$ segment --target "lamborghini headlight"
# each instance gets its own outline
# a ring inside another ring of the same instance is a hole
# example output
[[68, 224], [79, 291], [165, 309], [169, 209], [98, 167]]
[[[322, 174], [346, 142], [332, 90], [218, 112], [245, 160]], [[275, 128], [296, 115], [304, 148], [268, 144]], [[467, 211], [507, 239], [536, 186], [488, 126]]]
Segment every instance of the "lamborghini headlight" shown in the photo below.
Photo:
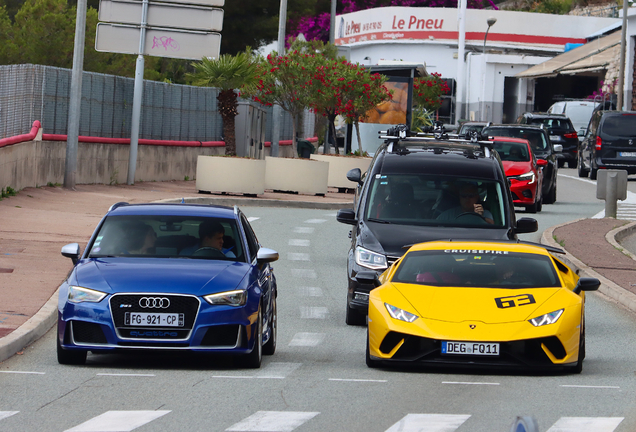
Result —
[[418, 317], [418, 316], [406, 311], [389, 304], [385, 302], [385, 306], [390, 316], [395, 319], [400, 320], [411, 323], [415, 321]]
[[92, 302], [96, 303], [101, 301], [108, 294], [87, 288], [76, 286], [69, 286], [68, 299], [71, 303]]
[[530, 323], [536, 327], [538, 327], [555, 323], [560, 317], [564, 311], [564, 309], [560, 309], [562, 310], [555, 311], [529, 320]]
[[355, 251], [355, 260], [358, 265], [368, 268], [376, 270], [385, 269], [387, 268], [387, 263], [386, 256], [369, 250], [358, 246]]
[[525, 173], [518, 176], [519, 180], [522, 181], [528, 181], [528, 184], [533, 184], [535, 181], [536, 180], [534, 172], [530, 171], [530, 172]]
[[214, 305], [223, 305], [238, 306], [242, 306], [246, 304], [247, 296], [247, 291], [243, 290], [233, 290], [219, 293], [211, 294], [203, 297], [209, 304]]

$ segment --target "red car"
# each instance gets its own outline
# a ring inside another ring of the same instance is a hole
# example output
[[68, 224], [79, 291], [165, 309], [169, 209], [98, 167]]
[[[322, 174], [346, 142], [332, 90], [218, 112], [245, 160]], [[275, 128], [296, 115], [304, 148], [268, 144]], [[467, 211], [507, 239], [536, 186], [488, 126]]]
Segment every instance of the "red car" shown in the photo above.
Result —
[[524, 139], [505, 137], [495, 137], [492, 139], [494, 143], [493, 147], [499, 154], [502, 161], [505, 173], [510, 182], [510, 188], [512, 193], [514, 205], [525, 207], [527, 212], [534, 213], [541, 211], [543, 199], [542, 192], [541, 194], [543, 177], [542, 172], [543, 167], [547, 165], [547, 161], [536, 158], [528, 141]]

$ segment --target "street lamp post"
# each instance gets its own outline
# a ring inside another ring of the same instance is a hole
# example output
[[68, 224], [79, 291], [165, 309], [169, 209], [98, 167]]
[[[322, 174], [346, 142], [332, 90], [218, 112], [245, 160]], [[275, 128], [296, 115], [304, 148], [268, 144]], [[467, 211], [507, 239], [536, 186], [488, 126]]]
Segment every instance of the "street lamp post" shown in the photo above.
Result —
[[482, 53], [483, 60], [482, 81], [482, 105], [483, 107], [481, 117], [481, 121], [488, 121], [488, 115], [486, 101], [486, 56], [485, 58], [486, 43], [489, 30], [497, 21], [495, 17], [489, 17], [487, 20], [488, 27], [485, 33], [483, 48]]

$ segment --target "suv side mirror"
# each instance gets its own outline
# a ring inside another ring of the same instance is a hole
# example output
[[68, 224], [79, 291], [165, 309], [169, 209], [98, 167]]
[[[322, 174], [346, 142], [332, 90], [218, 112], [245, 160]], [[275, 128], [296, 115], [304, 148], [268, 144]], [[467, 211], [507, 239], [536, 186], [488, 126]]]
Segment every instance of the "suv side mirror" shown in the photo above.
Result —
[[362, 184], [361, 178], [362, 176], [360, 168], [354, 168], [350, 170], [349, 170], [346, 175], [347, 179], [353, 182], [360, 184]]
[[340, 209], [337, 214], [336, 218], [338, 222], [351, 225], [356, 225], [357, 221], [355, 217], [355, 211], [352, 209]]
[[519, 234], [536, 232], [538, 229], [538, 224], [535, 218], [521, 217], [523, 218], [518, 219], [516, 223], [516, 227], [515, 231]]
[[557, 152], [558, 153], [563, 151], [563, 146], [560, 144], [553, 144], [554, 153], [555, 152]]

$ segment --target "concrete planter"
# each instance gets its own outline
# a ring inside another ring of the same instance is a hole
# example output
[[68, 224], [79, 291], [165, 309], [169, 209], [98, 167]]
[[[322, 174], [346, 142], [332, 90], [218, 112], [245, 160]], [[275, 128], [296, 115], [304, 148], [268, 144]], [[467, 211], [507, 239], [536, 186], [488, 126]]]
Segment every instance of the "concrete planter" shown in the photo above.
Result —
[[328, 183], [329, 164], [325, 162], [314, 160], [289, 158], [267, 157], [265, 159], [266, 168], [265, 183], [266, 189], [305, 194], [310, 194], [323, 195], [327, 193]]
[[235, 157], [205, 156], [198, 156], [196, 172], [196, 187], [198, 191], [213, 192], [220, 192], [246, 194], [256, 195], [264, 193], [265, 187], [265, 169], [266, 165], [264, 160], [251, 159]]
[[338, 188], [355, 188], [357, 184], [348, 180], [346, 176], [347, 172], [354, 168], [360, 168], [362, 173], [366, 172], [372, 158], [366, 157], [329, 155], [317, 154], [313, 154], [309, 157], [314, 160], [329, 162], [328, 186]]

